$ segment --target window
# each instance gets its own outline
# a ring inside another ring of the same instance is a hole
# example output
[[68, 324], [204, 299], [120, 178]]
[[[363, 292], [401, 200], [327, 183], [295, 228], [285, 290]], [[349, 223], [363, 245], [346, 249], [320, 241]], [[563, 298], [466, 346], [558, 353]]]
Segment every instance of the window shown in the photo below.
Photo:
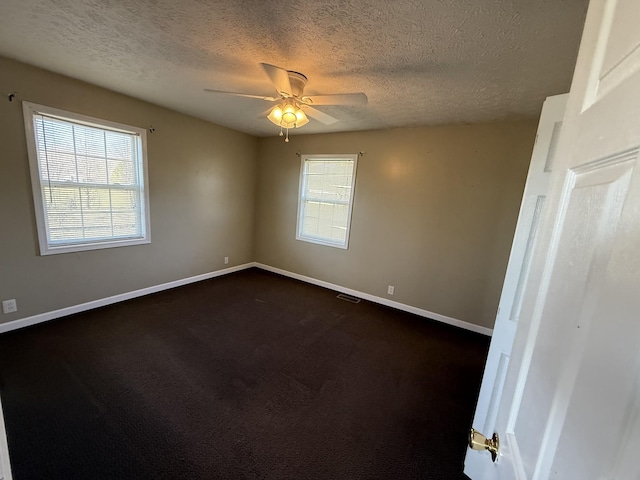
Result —
[[149, 243], [149, 214], [146, 169], [146, 130], [109, 122], [23, 101], [27, 142], [41, 255]]
[[357, 154], [352, 155], [303, 155], [301, 169], [298, 214], [297, 239], [340, 248], [348, 249], [349, 234], [357, 160]]

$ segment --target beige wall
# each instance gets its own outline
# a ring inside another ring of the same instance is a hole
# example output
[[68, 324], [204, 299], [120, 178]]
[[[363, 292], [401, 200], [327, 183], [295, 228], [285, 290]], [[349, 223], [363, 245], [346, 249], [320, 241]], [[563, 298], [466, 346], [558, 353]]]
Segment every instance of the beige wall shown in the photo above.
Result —
[[[413, 306], [485, 327], [493, 326], [537, 125], [536, 120], [438, 127], [427, 127], [321, 135], [295, 135], [287, 145], [278, 137], [259, 139], [255, 258], [258, 262]], [[358, 165], [349, 249], [345, 250], [295, 240], [300, 161], [296, 154], [354, 153], [365, 152]], [[386, 294], [388, 285], [395, 285], [395, 295], [391, 297]]]
[[[294, 135], [288, 145], [278, 136], [259, 139], [94, 86], [0, 57], [1, 86], [5, 92], [18, 91], [18, 99], [11, 103], [3, 96], [0, 102], [0, 299], [17, 298], [19, 312], [0, 316], [1, 323], [224, 268], [223, 256], [230, 256], [230, 266], [255, 261], [483, 326], [492, 327], [535, 134], [536, 121], [528, 121], [316, 135]], [[39, 257], [21, 104], [20, 99], [140, 127], [154, 126], [157, 132], [148, 135], [148, 148], [152, 244]], [[343, 250], [295, 240], [300, 159], [295, 154], [366, 152], [359, 161], [349, 250]], [[393, 298], [385, 294], [389, 283], [397, 288]]]
[[[0, 57], [0, 201], [0, 299], [17, 298], [18, 312], [0, 316], [0, 323], [154, 285], [224, 268], [223, 257], [230, 256], [230, 266], [252, 261], [257, 138], [224, 128], [97, 87]], [[21, 103], [20, 99], [144, 128], [154, 125], [156, 132], [147, 136], [149, 173], [151, 227], [152, 244], [46, 256], [39, 256]], [[13, 90], [18, 91], [18, 99], [10, 103], [4, 95]]]

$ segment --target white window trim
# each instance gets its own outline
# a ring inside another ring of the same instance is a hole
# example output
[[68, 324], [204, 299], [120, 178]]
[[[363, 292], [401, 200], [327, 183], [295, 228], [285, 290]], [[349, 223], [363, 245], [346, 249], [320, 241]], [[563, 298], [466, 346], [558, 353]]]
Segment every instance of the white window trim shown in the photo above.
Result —
[[[348, 249], [350, 237], [350, 230], [352, 215], [352, 211], [355, 198], [355, 187], [357, 168], [358, 154], [316, 154], [312, 155], [301, 155], [298, 201], [297, 221], [296, 230], [296, 240], [343, 249]], [[349, 204], [345, 238], [345, 243], [334, 242], [321, 238], [301, 234], [302, 227], [303, 205], [302, 199], [305, 186], [305, 177], [304, 173], [305, 169], [305, 161], [308, 159], [326, 159], [352, 161], [354, 162], [352, 179], [351, 180], [351, 196]]]
[[[23, 101], [23, 108], [26, 138], [37, 227], [40, 251], [40, 255], [48, 255], [144, 244], [151, 243], [147, 155], [146, 130], [136, 127], [100, 119], [51, 107]], [[68, 120], [99, 128], [108, 129], [137, 135], [141, 144], [138, 153], [140, 157], [141, 171], [139, 175], [142, 193], [140, 197], [142, 203], [140, 207], [143, 218], [143, 236], [139, 238], [117, 240], [109, 239], [87, 243], [77, 243], [57, 246], [49, 244], [42, 194], [37, 151], [33, 121], [33, 115], [43, 114], [64, 120]]]

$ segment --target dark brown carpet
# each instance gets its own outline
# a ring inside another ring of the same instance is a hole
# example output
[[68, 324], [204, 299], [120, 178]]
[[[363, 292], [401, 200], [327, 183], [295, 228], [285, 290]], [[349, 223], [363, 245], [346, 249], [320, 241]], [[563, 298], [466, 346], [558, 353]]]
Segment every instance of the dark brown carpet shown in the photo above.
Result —
[[488, 338], [368, 302], [354, 304], [335, 298], [337, 293], [259, 270], [252, 269], [60, 319], [0, 336], [0, 386], [15, 480], [66, 479], [461, 479], [466, 441], [488, 345]]

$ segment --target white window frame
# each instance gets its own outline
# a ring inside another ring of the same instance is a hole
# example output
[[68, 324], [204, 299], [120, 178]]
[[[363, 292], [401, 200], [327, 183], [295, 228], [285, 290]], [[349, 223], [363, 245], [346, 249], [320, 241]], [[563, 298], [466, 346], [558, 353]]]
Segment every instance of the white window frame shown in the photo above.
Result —
[[[350, 234], [350, 229], [355, 193], [355, 187], [357, 168], [358, 154], [315, 154], [313, 155], [301, 155], [301, 161], [299, 185], [296, 239], [302, 241], [333, 247], [344, 249], [348, 249]], [[353, 161], [353, 172], [351, 180], [351, 194], [348, 209], [345, 242], [331, 241], [323, 237], [318, 237], [310, 235], [304, 235], [302, 232], [304, 212], [304, 201], [303, 196], [306, 188], [305, 179], [305, 162], [308, 160], [317, 160], [324, 159], [334, 161]]]
[[[30, 102], [23, 102], [23, 108], [26, 138], [37, 227], [40, 251], [40, 255], [47, 255], [135, 245], [151, 243], [147, 157], [146, 130], [136, 127], [100, 119]], [[132, 134], [138, 137], [138, 176], [140, 183], [140, 195], [141, 227], [142, 233], [141, 237], [118, 239], [107, 239], [95, 241], [77, 241], [73, 240], [67, 243], [57, 245], [49, 241], [49, 237], [42, 194], [42, 188], [35, 134], [33, 117], [40, 114], [71, 122], [107, 130]]]

